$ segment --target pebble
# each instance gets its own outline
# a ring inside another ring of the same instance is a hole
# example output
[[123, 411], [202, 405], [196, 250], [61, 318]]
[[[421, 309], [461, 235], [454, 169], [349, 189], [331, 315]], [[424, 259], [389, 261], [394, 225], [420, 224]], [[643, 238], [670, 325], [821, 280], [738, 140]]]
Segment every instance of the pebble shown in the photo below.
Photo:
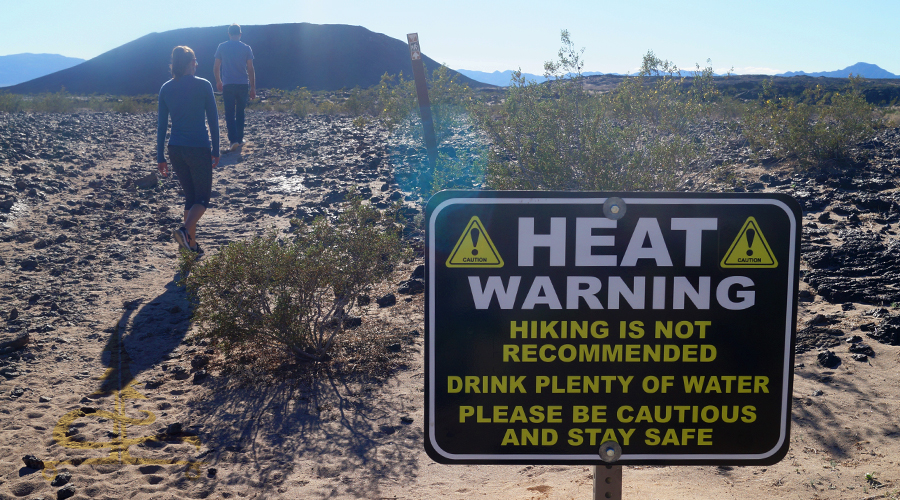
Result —
[[62, 486], [66, 484], [70, 481], [72, 477], [71, 473], [63, 471], [57, 474], [51, 483], [51, 486], [57, 487]]
[[73, 497], [76, 493], [76, 487], [72, 484], [68, 484], [57, 491], [57, 499], [62, 500]]
[[40, 470], [45, 468], [44, 462], [33, 455], [27, 455], [22, 458], [25, 465], [31, 468]]
[[390, 307], [396, 304], [396, 296], [392, 293], [385, 295], [376, 300], [376, 302], [380, 308]]

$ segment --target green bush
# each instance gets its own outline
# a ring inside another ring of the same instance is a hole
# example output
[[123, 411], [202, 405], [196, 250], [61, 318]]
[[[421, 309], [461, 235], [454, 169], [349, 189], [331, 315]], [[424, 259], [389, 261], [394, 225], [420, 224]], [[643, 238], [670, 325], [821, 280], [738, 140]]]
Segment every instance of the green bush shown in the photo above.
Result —
[[378, 112], [377, 93], [374, 89], [362, 89], [357, 86], [350, 90], [341, 105], [342, 112], [352, 117], [371, 116], [376, 116]]
[[299, 87], [294, 90], [288, 91], [275, 90], [271, 91], [264, 103], [260, 101], [251, 101], [250, 107], [262, 109], [270, 111], [289, 112], [301, 117], [304, 117], [311, 113], [316, 112], [316, 104], [313, 99], [313, 94], [305, 87]]
[[0, 91], [0, 112], [4, 112], [11, 113], [20, 111], [23, 109], [24, 105], [23, 99], [18, 95], [9, 93], [4, 91]]
[[[429, 99], [437, 144], [441, 144], [454, 133], [454, 129], [468, 122], [471, 107], [474, 103], [473, 92], [467, 85], [458, 83], [446, 65], [441, 65], [427, 78]], [[423, 133], [414, 80], [405, 80], [402, 72], [396, 76], [384, 74], [378, 87], [378, 117], [391, 132], [400, 127], [418, 139], [422, 139]]]
[[74, 111], [76, 107], [72, 96], [63, 87], [58, 93], [45, 93], [35, 97], [31, 101], [29, 107], [32, 111], [51, 113], [70, 113]]
[[110, 108], [111, 111], [122, 114], [137, 114], [157, 111], [158, 107], [158, 96], [146, 96], [138, 97], [126, 96], [119, 99], [113, 98]]
[[567, 31], [562, 31], [562, 44], [557, 61], [545, 63], [545, 76], [552, 77], [547, 85], [525, 81], [520, 72], [515, 74], [500, 106], [483, 105], [475, 108], [478, 122], [485, 131], [493, 145], [486, 169], [486, 184], [496, 189], [611, 190], [669, 190], [678, 188], [692, 167], [707, 152], [695, 141], [692, 127], [705, 118], [704, 110], [717, 100], [710, 67], [696, 72], [691, 86], [686, 85], [677, 68], [667, 61], [661, 61], [651, 51], [646, 55], [639, 75], [625, 79], [616, 91], [598, 96], [586, 91], [583, 84], [581, 51], [576, 51]]
[[427, 199], [436, 192], [446, 189], [471, 189], [483, 182], [487, 155], [487, 148], [469, 151], [463, 150], [454, 151], [454, 157], [446, 153], [439, 153], [430, 189], [426, 185], [420, 194]]
[[402, 72], [398, 75], [390, 75], [386, 72], [382, 76], [378, 88], [378, 116], [389, 131], [393, 131], [407, 121], [416, 108], [415, 91], [414, 82], [410, 80], [405, 80]]
[[211, 341], [228, 355], [249, 350], [260, 354], [259, 359], [275, 359], [286, 356], [304, 360], [326, 360], [337, 337], [346, 331], [345, 320], [356, 305], [358, 297], [370, 286], [386, 278], [403, 255], [398, 229], [392, 219], [353, 196], [337, 221], [319, 217], [309, 227], [292, 220], [297, 228], [292, 237], [281, 239], [273, 232], [266, 236], [229, 244], [218, 253], [193, 266], [185, 283], [195, 303], [193, 319], [198, 327], [198, 335]]
[[756, 107], [748, 112], [742, 122], [742, 131], [751, 146], [757, 150], [768, 150], [778, 158], [797, 159], [801, 165], [810, 166], [820, 161], [834, 159], [846, 159], [853, 145], [870, 137], [882, 118], [873, 105], [868, 104], [860, 89], [861, 77], [851, 77], [845, 92], [823, 94], [821, 88], [807, 89], [801, 99], [778, 96], [770, 82], [764, 82]]

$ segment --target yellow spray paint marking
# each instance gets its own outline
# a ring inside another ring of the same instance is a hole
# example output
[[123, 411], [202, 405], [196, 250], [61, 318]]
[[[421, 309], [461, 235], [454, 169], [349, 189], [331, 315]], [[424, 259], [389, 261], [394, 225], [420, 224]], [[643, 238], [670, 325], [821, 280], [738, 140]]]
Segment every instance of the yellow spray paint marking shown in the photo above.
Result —
[[[173, 436], [164, 433], [140, 437], [128, 438], [128, 430], [129, 426], [146, 426], [156, 422], [156, 415], [146, 410], [139, 410], [145, 415], [136, 418], [127, 416], [123, 401], [127, 399], [148, 399], [133, 387], [139, 382], [132, 380], [128, 365], [130, 359], [122, 347], [118, 328], [109, 349], [111, 353], [110, 367], [101, 378], [101, 388], [92, 395], [113, 395], [115, 400], [115, 412], [100, 410], [92, 413], [86, 413], [79, 409], [68, 412], [59, 420], [53, 431], [54, 442], [64, 447], [74, 449], [109, 449], [108, 456], [89, 458], [78, 458], [56, 461], [44, 461], [45, 467], [41, 472], [47, 480], [54, 480], [59, 467], [69, 465], [74, 467], [80, 465], [120, 464], [139, 465], [187, 465], [186, 476], [190, 479], [200, 478], [200, 467], [205, 463], [197, 461], [135, 457], [131, 456], [128, 449], [132, 446], [151, 441], [167, 442], [176, 441], [191, 444], [199, 451], [201, 444], [198, 436]], [[113, 428], [111, 435], [118, 436], [106, 441], [79, 441], [66, 434], [70, 426], [76, 421], [83, 418], [105, 419], [112, 422]], [[110, 383], [117, 385], [119, 389], [109, 389]], [[131, 381], [123, 386], [123, 379]]]
[[446, 262], [446, 266], [452, 268], [498, 268], [503, 267], [504, 263], [480, 220], [477, 216], [473, 216], [463, 232]]
[[776, 268], [778, 263], [755, 219], [752, 215], [746, 221], [721, 262], [720, 266], [724, 268]]

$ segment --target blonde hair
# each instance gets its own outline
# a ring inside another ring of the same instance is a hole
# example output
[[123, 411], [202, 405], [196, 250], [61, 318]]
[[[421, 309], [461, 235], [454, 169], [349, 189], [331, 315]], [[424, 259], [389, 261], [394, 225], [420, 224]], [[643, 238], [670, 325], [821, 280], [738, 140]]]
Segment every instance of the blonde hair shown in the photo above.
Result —
[[187, 67], [195, 58], [195, 54], [193, 50], [186, 46], [177, 46], [172, 50], [170, 68], [173, 78], [178, 78], [187, 73]]

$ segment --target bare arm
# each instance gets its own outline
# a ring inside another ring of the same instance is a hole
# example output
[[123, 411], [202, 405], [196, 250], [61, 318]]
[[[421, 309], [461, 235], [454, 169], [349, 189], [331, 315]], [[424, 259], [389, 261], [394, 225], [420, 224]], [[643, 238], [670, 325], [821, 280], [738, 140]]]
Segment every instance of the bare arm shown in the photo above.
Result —
[[255, 71], [253, 63], [253, 60], [247, 60], [247, 69], [249, 80], [249, 95], [250, 99], [254, 99], [256, 96]]
[[213, 70], [217, 89], [220, 93], [223, 89], [223, 83], [220, 76], [221, 70], [221, 59], [217, 58], [216, 57]]

